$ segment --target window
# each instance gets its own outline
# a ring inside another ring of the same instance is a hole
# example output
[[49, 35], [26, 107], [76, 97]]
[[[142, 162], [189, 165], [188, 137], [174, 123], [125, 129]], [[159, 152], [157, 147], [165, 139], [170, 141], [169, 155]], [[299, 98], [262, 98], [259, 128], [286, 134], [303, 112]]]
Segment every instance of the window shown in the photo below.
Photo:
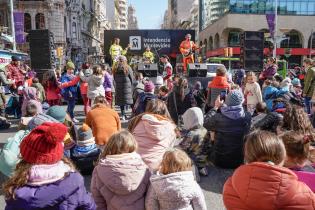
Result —
[[41, 13], [37, 13], [35, 17], [36, 29], [45, 29], [45, 18], [44, 14]]
[[30, 30], [32, 30], [31, 15], [27, 13], [24, 13], [24, 30], [27, 34]]
[[73, 22], [72, 25], [72, 38], [75, 39], [77, 38], [77, 26], [75, 22]]

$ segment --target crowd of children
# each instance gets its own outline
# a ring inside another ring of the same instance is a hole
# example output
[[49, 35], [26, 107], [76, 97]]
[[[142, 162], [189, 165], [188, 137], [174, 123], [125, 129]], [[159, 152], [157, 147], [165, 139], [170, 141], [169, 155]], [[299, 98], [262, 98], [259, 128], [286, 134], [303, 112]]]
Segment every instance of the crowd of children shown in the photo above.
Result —
[[[297, 78], [282, 78], [276, 74], [276, 65], [273, 59], [269, 59], [267, 67], [258, 78], [254, 72], [239, 72], [244, 78], [237, 80], [237, 84], [229, 79], [225, 68], [219, 67], [215, 78], [204, 88], [199, 81], [190, 84], [189, 78], [178, 76], [167, 78], [167, 82], [152, 81], [138, 73], [133, 73], [127, 64], [125, 57], [120, 56], [112, 71], [109, 66], [91, 66], [85, 63], [77, 74], [73, 73], [76, 68], [70, 60], [67, 64], [65, 72], [51, 71], [45, 74], [41, 85], [34, 74], [31, 83], [17, 90], [21, 113], [11, 112], [21, 118], [18, 132], [12, 137], [8, 139], [0, 153], [0, 169], [7, 209], [105, 209], [154, 210], [207, 209], [204, 195], [198, 183], [200, 176], [209, 176], [209, 163], [221, 168], [235, 169], [234, 173], [226, 182], [223, 189], [223, 203], [228, 210], [241, 209], [297, 209], [310, 210], [315, 209], [315, 132], [314, 128], [315, 94], [315, 68], [309, 65], [310, 59], [305, 59], [306, 75], [303, 83]], [[74, 113], [74, 108], [80, 93], [83, 100], [85, 116], [85, 122], [80, 127]], [[85, 187], [82, 175], [92, 175], [90, 194]], [[13, 81], [0, 72], [0, 85], [10, 85]], [[121, 107], [121, 118], [113, 108], [115, 104]], [[132, 115], [129, 120], [125, 111], [132, 106]], [[123, 130], [121, 122], [128, 119], [128, 128]], [[67, 104], [67, 110], [60, 106], [63, 99]], [[45, 101], [50, 107], [44, 106]]]

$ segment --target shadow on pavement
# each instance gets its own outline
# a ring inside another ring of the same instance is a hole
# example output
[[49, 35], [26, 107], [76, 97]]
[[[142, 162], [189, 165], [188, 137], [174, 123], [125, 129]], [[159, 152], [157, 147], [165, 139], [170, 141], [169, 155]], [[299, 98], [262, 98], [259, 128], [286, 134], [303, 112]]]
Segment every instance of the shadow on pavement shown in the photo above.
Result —
[[209, 174], [210, 175], [201, 177], [201, 182], [199, 183], [202, 189], [215, 193], [222, 194], [224, 184], [229, 177], [233, 174], [234, 170], [230, 169], [223, 169], [212, 166], [209, 166], [208, 169]]

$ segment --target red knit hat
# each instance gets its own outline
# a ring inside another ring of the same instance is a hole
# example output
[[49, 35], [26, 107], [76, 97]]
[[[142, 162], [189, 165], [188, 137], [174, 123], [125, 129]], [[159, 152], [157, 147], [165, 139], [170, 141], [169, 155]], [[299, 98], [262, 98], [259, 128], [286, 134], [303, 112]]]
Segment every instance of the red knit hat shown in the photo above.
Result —
[[33, 164], [53, 164], [59, 161], [63, 157], [64, 147], [62, 143], [67, 132], [67, 127], [60, 123], [51, 123], [47, 122], [32, 130], [30, 134], [24, 138], [20, 146], [20, 152], [23, 159], [27, 162]]

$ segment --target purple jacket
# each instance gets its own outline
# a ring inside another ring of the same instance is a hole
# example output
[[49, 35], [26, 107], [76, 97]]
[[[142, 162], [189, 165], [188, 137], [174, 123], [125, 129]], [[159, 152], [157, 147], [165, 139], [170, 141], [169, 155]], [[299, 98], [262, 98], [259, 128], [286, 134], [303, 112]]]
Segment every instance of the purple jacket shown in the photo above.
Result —
[[107, 72], [105, 72], [104, 81], [103, 85], [105, 90], [105, 92], [110, 92], [112, 91], [113, 81], [113, 76], [111, 75]]
[[19, 188], [15, 191], [16, 199], [6, 200], [6, 210], [15, 210], [19, 209], [28, 210], [37, 209], [62, 210], [60, 209], [74, 210], [78, 209], [85, 210], [95, 210], [96, 206], [94, 200], [86, 190], [84, 184], [83, 178], [80, 174], [76, 172], [77, 173], [71, 173], [63, 179], [58, 181], [51, 184], [43, 185], [38, 187], [30, 186], [26, 186]]
[[266, 66], [262, 73], [263, 78], [265, 79], [273, 77], [277, 72], [278, 68], [278, 66], [276, 65], [268, 65], [270, 66]]

